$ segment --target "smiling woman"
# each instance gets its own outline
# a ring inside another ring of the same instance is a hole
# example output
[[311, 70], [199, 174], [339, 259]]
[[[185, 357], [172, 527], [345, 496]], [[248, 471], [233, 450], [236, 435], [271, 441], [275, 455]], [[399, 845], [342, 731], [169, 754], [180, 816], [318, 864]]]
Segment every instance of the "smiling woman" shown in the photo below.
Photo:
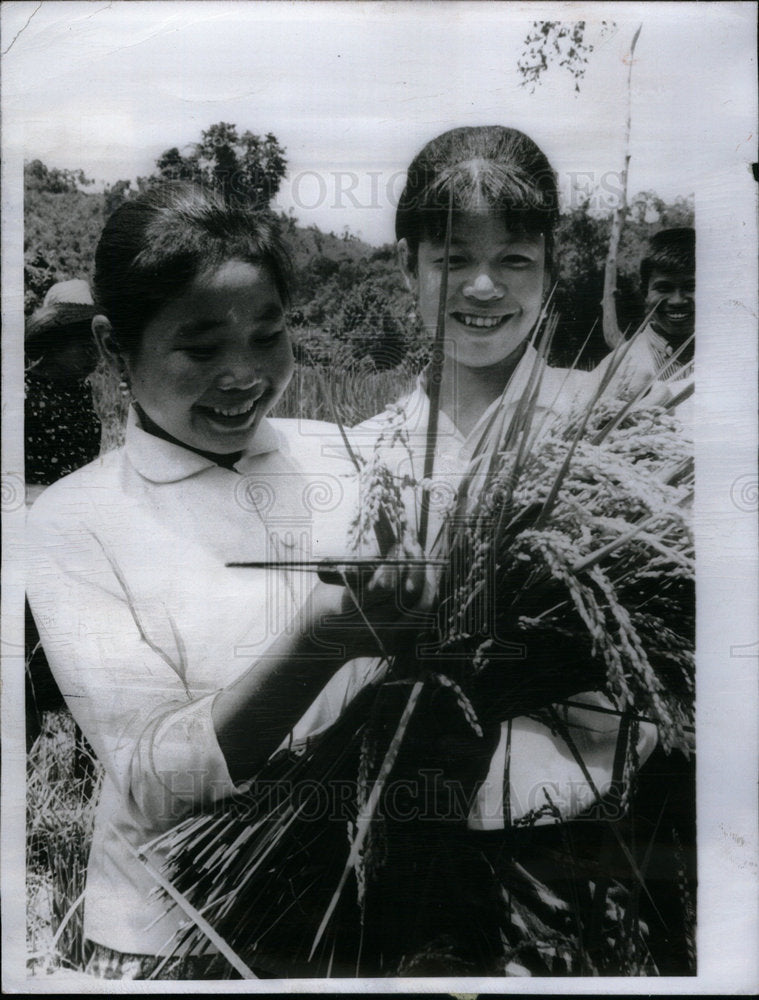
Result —
[[[314, 421], [267, 420], [266, 415], [290, 380], [294, 361], [283, 316], [289, 288], [287, 256], [272, 219], [229, 204], [206, 192], [181, 186], [162, 189], [123, 205], [108, 221], [96, 253], [94, 331], [132, 399], [124, 445], [50, 487], [29, 512], [28, 596], [50, 666], [69, 707], [105, 769], [87, 873], [84, 925], [92, 974], [109, 978], [223, 978], [233, 971], [215, 953], [168, 959], [181, 919], [151, 893], [164, 857], [144, 846], [193, 811], [235, 793], [240, 782], [251, 778], [310, 708], [303, 736], [333, 719], [340, 707], [321, 691], [346, 660], [376, 650], [377, 634], [390, 634], [402, 616], [395, 601], [395, 585], [408, 582], [411, 607], [419, 589], [402, 564], [389, 580], [375, 576], [361, 593], [361, 617], [347, 588], [229, 564], [314, 557], [315, 551], [341, 556], [350, 492], [345, 462], [325, 460], [320, 446], [335, 429]], [[313, 499], [329, 491], [330, 503]]]
[[[275, 283], [265, 269], [242, 260], [228, 260], [217, 269], [206, 271], [195, 278], [180, 299], [168, 302], [146, 325], [139, 351], [121, 359], [142, 419], [171, 438], [202, 452], [226, 454], [241, 451], [265, 412], [279, 400], [293, 372], [293, 356], [285, 328], [283, 305]], [[104, 350], [117, 360], [119, 354], [108, 319], [100, 315], [95, 321], [95, 331]]]

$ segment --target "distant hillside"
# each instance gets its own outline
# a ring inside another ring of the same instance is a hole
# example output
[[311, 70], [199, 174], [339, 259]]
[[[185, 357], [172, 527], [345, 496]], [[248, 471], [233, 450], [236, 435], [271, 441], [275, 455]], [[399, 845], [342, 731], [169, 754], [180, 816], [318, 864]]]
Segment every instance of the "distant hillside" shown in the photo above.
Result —
[[[322, 233], [316, 226], [300, 227], [293, 216], [279, 214], [293, 257], [297, 281], [289, 318], [297, 357], [306, 363], [331, 364], [338, 355], [360, 360], [371, 359], [378, 368], [393, 366], [404, 356], [416, 368], [424, 363], [429, 344], [415, 322], [411, 298], [400, 278], [393, 246], [372, 247], [350, 234]], [[100, 194], [86, 192], [87, 181], [80, 172], [58, 171], [36, 161], [26, 166], [25, 229], [25, 304], [27, 315], [39, 304], [52, 283], [71, 277], [91, 277], [96, 243], [108, 214], [122, 201], [128, 189], [119, 184]], [[600, 314], [604, 260], [609, 236], [610, 218], [598, 218], [581, 205], [561, 217], [556, 240], [555, 305], [561, 317], [554, 343], [554, 363], [567, 363], [573, 359]], [[693, 199], [680, 198], [667, 205], [652, 192], [644, 192], [633, 199], [620, 246], [618, 277], [618, 309], [621, 328], [636, 325], [642, 316], [642, 301], [638, 291], [638, 266], [651, 234], [664, 226], [693, 225]], [[599, 327], [585, 350], [584, 363], [591, 365], [607, 352]]]

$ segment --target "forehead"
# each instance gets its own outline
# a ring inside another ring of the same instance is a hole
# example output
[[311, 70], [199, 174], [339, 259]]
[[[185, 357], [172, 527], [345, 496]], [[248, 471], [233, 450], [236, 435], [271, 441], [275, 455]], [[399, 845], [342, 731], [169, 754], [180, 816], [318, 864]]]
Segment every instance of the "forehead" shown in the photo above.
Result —
[[196, 276], [177, 297], [169, 301], [156, 315], [146, 329], [151, 336], [170, 337], [176, 333], [184, 337], [261, 321], [277, 321], [284, 313], [282, 302], [274, 280], [265, 267], [237, 260], [232, 260], [207, 269]]
[[681, 285], [691, 284], [695, 284], [695, 272], [687, 270], [664, 270], [660, 268], [653, 268], [650, 273], [649, 281], [649, 285], [656, 283], [665, 283]]
[[187, 290], [191, 293], [226, 293], [238, 291], [256, 291], [260, 294], [267, 294], [270, 289], [277, 294], [273, 279], [267, 268], [259, 264], [236, 259], [231, 259], [205, 269], [196, 276]]
[[[466, 245], [488, 244], [493, 245], [526, 244], [537, 247], [544, 246], [544, 237], [541, 232], [524, 227], [515, 219], [511, 219], [496, 210], [489, 208], [484, 210], [455, 212], [453, 216], [451, 239], [453, 244]], [[444, 236], [436, 235], [426, 235], [421, 241], [436, 245], [444, 243]]]
[[266, 268], [257, 264], [236, 260], [231, 260], [201, 272], [172, 304], [177, 311], [224, 313], [242, 308], [247, 312], [271, 311], [272, 306], [282, 308], [281, 299], [274, 279]]

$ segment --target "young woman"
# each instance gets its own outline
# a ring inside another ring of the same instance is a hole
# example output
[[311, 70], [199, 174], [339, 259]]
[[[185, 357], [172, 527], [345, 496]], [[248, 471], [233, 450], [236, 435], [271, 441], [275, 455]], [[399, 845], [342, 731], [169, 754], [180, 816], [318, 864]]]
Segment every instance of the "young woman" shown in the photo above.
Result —
[[[414, 593], [419, 581], [378, 575], [366, 588], [361, 617], [343, 588], [288, 579], [281, 572], [231, 567], [229, 563], [312, 557], [316, 551], [342, 553], [341, 468], [328, 466], [319, 449], [329, 426], [265, 418], [291, 378], [293, 361], [284, 315], [289, 286], [288, 259], [272, 222], [189, 187], [161, 189], [122, 206], [108, 221], [96, 252], [94, 334], [133, 398], [124, 445], [51, 486], [30, 511], [28, 595], [51, 668], [75, 718], [105, 769], [87, 875], [84, 928], [91, 952], [89, 972], [111, 978], [200, 978], [224, 975], [220, 960], [192, 956], [162, 964], [182, 915], [157, 899], [152, 873], [164, 860], [153, 851], [146, 866], [137, 851], [194, 809], [230, 795], [277, 748], [344, 660], [377, 648], [363, 620], [376, 618], [379, 634], [398, 617], [391, 595], [400, 581]], [[314, 487], [325, 488], [335, 496], [334, 503], [314, 502]], [[310, 714], [315, 726], [329, 719], [329, 706]]]
[[[530, 338], [551, 285], [558, 197], [555, 175], [546, 157], [533, 141], [515, 129], [496, 126], [456, 128], [435, 138], [413, 159], [395, 217], [400, 266], [430, 340], [435, 336], [444, 271], [446, 226], [452, 207], [452, 224], [444, 305], [445, 336], [431, 496], [451, 498], [495, 407], [513, 413], [537, 363], [543, 369], [534, 425], [561, 416], [596, 390], [598, 374], [549, 368], [539, 359]], [[565, 822], [582, 816], [612, 787], [621, 726], [609, 698], [597, 691], [586, 691], [571, 700], [586, 707], [558, 708], [573, 745], [548, 723], [526, 715], [502, 719], [488, 760], [481, 766], [466, 824], [472, 832], [464, 851], [491, 850], [499, 858], [535, 859], [545, 847], [542, 873], [558, 876], [564, 900], [581, 885], [567, 880], [569, 856], [561, 853], [562, 839], [572, 835]], [[386, 949], [401, 955], [416, 927], [436, 925], [444, 930], [436, 943], [417, 936], [418, 964], [405, 967], [406, 974], [471, 970], [473, 975], [495, 970], [479, 963], [493, 960], [471, 929], [478, 921], [476, 902], [457, 914], [460, 901], [449, 897], [452, 852], [442, 863], [428, 852], [429, 861], [417, 858], [414, 878], [439, 889], [409, 916]], [[423, 375], [412, 393], [386, 412], [353, 430], [356, 444], [370, 454], [373, 440], [401, 424], [409, 444], [395, 449], [400, 469], [418, 483], [423, 475], [430, 408], [428, 377]], [[523, 939], [513, 923], [514, 947], [521, 956], [511, 971], [549, 974], [563, 964], [537, 951], [538, 932]], [[632, 750], [634, 759], [643, 763], [656, 744], [656, 727], [643, 722]], [[445, 508], [432, 500], [426, 540], [434, 539]], [[410, 852], [414, 837], [399, 825], [399, 857]], [[553, 913], [557, 928], [571, 908], [564, 901]], [[457, 775], [457, 761], [450, 760], [450, 777]], [[388, 908], [383, 926], [393, 926]], [[593, 825], [580, 826], [591, 838]], [[544, 857], [559, 858], [551, 867]], [[551, 921], [549, 905], [542, 918]], [[391, 452], [382, 455], [392, 465]], [[505, 831], [500, 837], [485, 831]]]

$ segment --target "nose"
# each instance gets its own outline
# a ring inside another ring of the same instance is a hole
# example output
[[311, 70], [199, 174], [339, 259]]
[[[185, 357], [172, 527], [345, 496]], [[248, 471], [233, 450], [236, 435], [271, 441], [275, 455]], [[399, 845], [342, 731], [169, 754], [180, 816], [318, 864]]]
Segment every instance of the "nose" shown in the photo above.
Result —
[[248, 390], [258, 384], [263, 384], [264, 379], [252, 354], [246, 352], [227, 359], [217, 377], [217, 385], [222, 391], [241, 390]]
[[501, 284], [495, 281], [488, 270], [484, 269], [479, 269], [472, 279], [468, 281], [463, 290], [464, 296], [480, 302], [488, 302], [503, 297], [505, 290]]
[[668, 297], [668, 301], [672, 304], [677, 305], [685, 304], [688, 300], [688, 296], [681, 286], [675, 286]]

